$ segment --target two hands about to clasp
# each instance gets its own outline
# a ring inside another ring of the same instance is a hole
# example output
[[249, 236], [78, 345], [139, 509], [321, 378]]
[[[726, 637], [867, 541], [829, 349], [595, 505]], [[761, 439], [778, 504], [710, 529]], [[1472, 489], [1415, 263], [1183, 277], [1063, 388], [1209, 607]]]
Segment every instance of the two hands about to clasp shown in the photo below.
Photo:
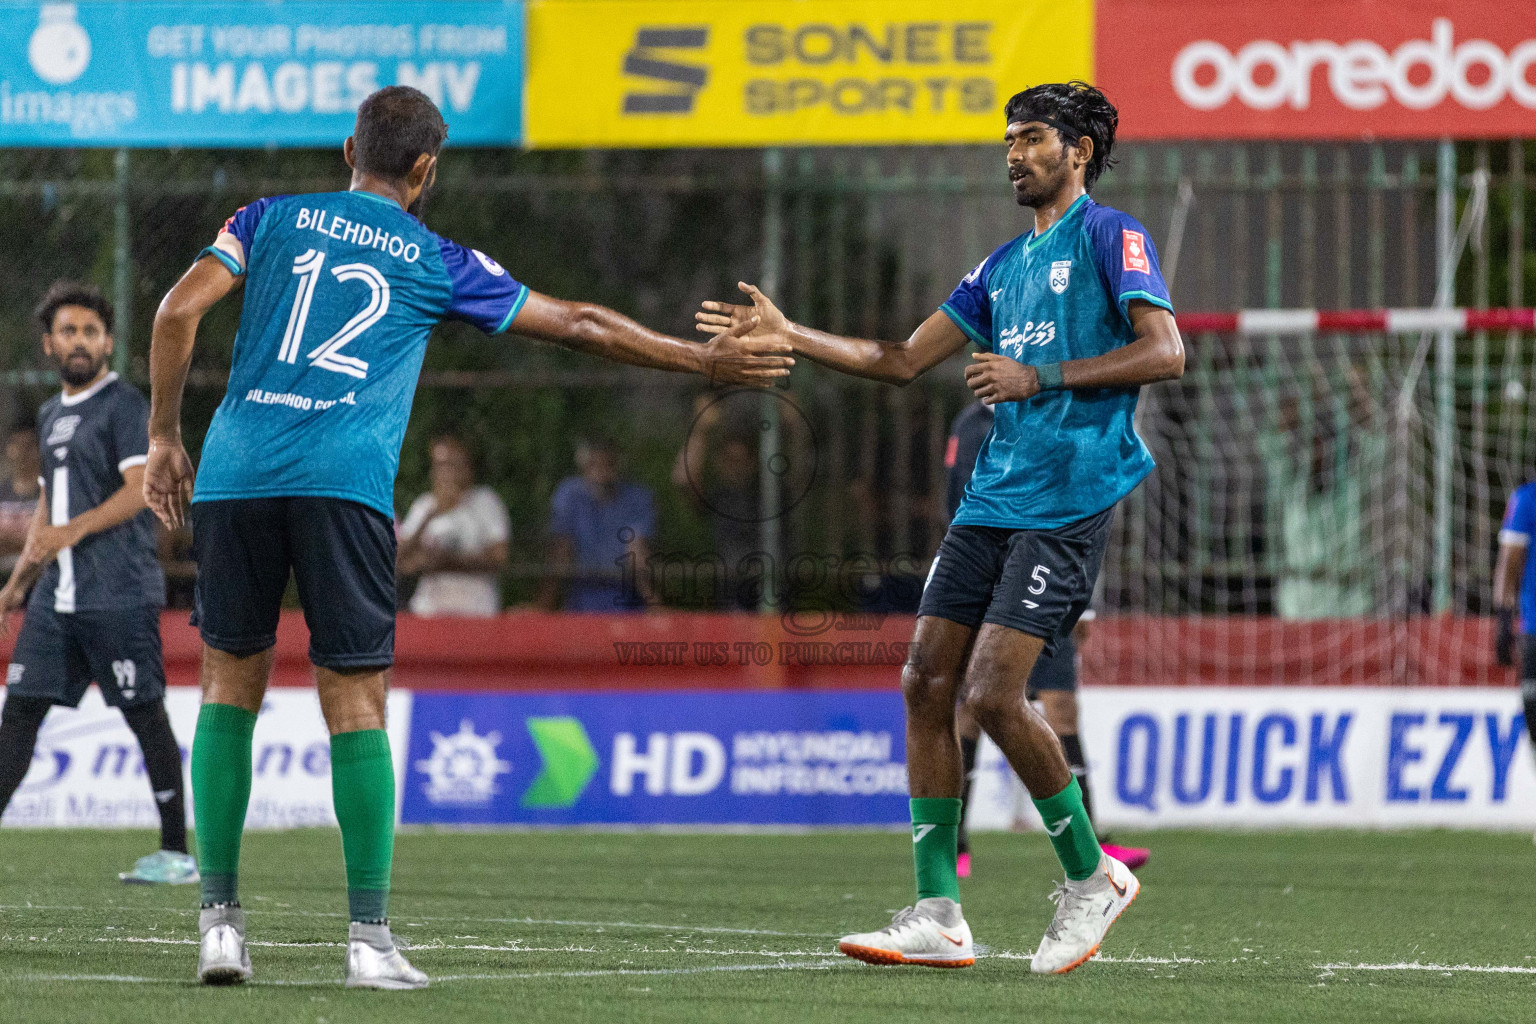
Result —
[[[751, 299], [751, 306], [708, 300], [701, 303], [702, 311], [695, 313], [696, 330], [720, 338], [735, 336], [746, 342], [772, 343], [759, 351], [776, 354], [800, 352], [796, 345], [797, 325], [790, 322], [772, 301], [756, 286], [741, 281], [737, 287]], [[990, 352], [977, 352], [972, 355], [973, 362], [964, 370], [967, 384], [978, 398], [988, 404], [1029, 400], [1041, 391], [1036, 368], [1018, 362], [1007, 356]], [[775, 371], [774, 376], [787, 376], [788, 368]], [[763, 384], [773, 383], [764, 370]]]

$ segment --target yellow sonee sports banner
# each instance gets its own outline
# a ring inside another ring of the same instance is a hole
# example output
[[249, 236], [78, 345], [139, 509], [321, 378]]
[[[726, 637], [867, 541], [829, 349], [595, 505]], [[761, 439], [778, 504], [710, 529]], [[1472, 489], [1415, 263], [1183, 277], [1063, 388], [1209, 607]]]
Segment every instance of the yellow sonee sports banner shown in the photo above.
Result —
[[1014, 92], [1038, 83], [1092, 77], [1092, 0], [716, 0], [535, 0], [529, 5], [525, 140], [532, 147], [731, 146], [816, 144], [967, 143], [1001, 139], [1001, 107]]

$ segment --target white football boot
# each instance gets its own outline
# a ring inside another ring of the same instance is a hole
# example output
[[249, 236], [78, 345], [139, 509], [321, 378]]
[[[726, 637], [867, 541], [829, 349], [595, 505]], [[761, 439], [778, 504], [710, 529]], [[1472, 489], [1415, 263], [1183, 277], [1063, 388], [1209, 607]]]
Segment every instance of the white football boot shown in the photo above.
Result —
[[1058, 909], [1031, 962], [1031, 972], [1064, 974], [1081, 965], [1096, 953], [1110, 926], [1139, 893], [1139, 881], [1123, 863], [1105, 854], [1094, 874], [1085, 880], [1060, 883], [1050, 897]]
[[345, 987], [393, 990], [407, 990], [425, 988], [428, 984], [427, 976], [410, 964], [397, 947], [397, 942], [386, 924], [369, 924], [350, 922]]
[[201, 935], [198, 971], [198, 982], [207, 985], [230, 985], [242, 983], [252, 978], [252, 970], [245, 944], [245, 918], [242, 909], [237, 906], [221, 905], [204, 908], [200, 911], [199, 926]]
[[876, 932], [846, 935], [840, 941], [838, 950], [849, 956], [871, 964], [884, 965], [906, 964], [950, 968], [968, 967], [975, 963], [975, 955], [971, 932], [962, 915], [960, 905], [946, 897], [920, 899], [916, 904], [897, 913], [889, 926]]

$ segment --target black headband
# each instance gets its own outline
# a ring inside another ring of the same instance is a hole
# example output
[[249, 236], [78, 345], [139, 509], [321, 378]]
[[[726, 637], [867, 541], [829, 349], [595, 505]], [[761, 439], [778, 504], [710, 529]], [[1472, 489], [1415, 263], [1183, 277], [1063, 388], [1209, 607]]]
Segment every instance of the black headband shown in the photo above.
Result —
[[1010, 123], [1017, 123], [1040, 122], [1054, 128], [1068, 141], [1073, 144], [1084, 137], [1084, 133], [1061, 121], [1049, 116], [1027, 111], [1015, 117], [1010, 119]]

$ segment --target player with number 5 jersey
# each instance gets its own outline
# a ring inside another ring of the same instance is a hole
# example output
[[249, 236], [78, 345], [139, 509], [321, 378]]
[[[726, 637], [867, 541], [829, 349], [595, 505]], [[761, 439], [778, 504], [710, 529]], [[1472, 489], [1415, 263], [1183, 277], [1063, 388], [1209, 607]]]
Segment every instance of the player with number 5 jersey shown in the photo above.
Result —
[[[178, 526], [190, 507], [198, 572], [194, 616], [204, 643], [204, 694], [191, 760], [203, 889], [198, 976], [206, 984], [242, 982], [252, 976], [237, 888], [240, 842], [251, 783], [251, 739], [268, 679], [283, 594], [292, 575], [309, 629], [321, 707], [330, 732], [334, 808], [342, 835], [351, 916], [345, 982], [354, 987], [409, 990], [428, 983], [396, 948], [386, 916], [393, 843], [394, 774], [384, 720], [386, 672], [393, 658], [396, 587], [392, 497], [399, 454], [426, 345], [437, 323], [459, 319], [494, 337], [513, 332], [634, 365], [700, 373], [719, 383], [765, 385], [788, 373], [790, 345], [773, 339], [745, 339], [749, 325], [702, 345], [658, 334], [603, 306], [562, 301], [532, 291], [489, 256], [433, 234], [418, 217], [448, 131], [436, 106], [419, 90], [394, 85], [364, 100], [342, 152], [353, 173], [349, 191], [258, 199], [237, 211], [161, 303], [150, 355], [152, 398], [144, 496], [167, 526]], [[198, 325], [208, 308], [243, 286], [244, 302], [227, 392], [207, 434], [196, 479], [180, 438], [180, 403]]]
[[843, 337], [789, 322], [763, 293], [743, 283], [752, 306], [707, 301], [697, 317], [701, 331], [714, 334], [757, 320], [753, 335], [788, 339], [797, 353], [845, 373], [904, 384], [973, 342], [980, 348], [964, 375], [973, 392], [996, 413], [958, 510], [930, 568], [902, 681], [907, 713], [907, 751], [918, 900], [883, 929], [845, 936], [839, 948], [849, 956], [879, 964], [963, 967], [975, 962], [971, 934], [961, 910], [957, 863], [963, 777], [955, 714], [958, 693], [1030, 791], [1067, 878], [1053, 895], [1057, 910], [1030, 964], [1035, 973], [1066, 973], [1088, 961], [1140, 886], [1127, 866], [1101, 848], [1062, 747], [1048, 723], [1027, 705], [1024, 691], [1039, 658], [1054, 656], [1090, 603], [1116, 504], [1152, 470], [1152, 459], [1133, 428], [1140, 386], [1181, 376], [1185, 359], [1169, 296], [1146, 228], [1126, 214], [1094, 203], [1088, 192], [1109, 163], [1119, 115], [1104, 93], [1081, 81], [1038, 85], [1012, 96], [1004, 108], [1006, 165], [1018, 204], [1033, 209], [1030, 230], [1001, 246], [962, 280], [946, 302], [901, 344]]

